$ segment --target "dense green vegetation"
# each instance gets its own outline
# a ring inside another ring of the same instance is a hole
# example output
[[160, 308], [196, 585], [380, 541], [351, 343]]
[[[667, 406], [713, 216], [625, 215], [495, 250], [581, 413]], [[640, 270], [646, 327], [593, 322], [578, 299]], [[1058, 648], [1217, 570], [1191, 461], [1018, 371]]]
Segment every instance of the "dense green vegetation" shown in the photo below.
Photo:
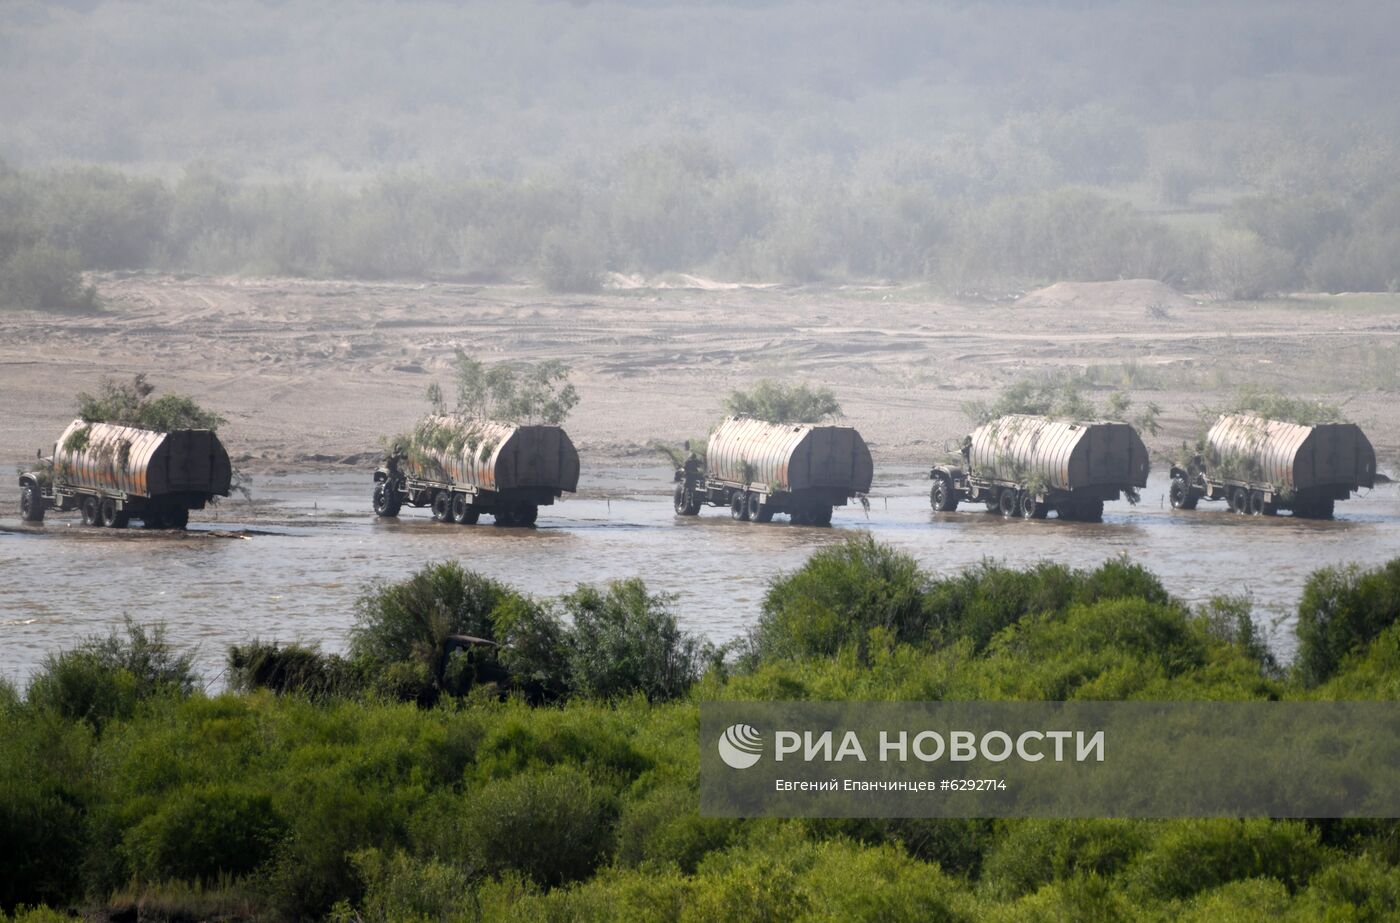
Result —
[[773, 423], [793, 423], [814, 424], [842, 415], [841, 406], [830, 389], [821, 386], [813, 387], [805, 383], [789, 384], [765, 378], [746, 390], [734, 390], [724, 400], [724, 409], [729, 414], [747, 416]]
[[[664, 601], [635, 581], [536, 601], [449, 564], [365, 593], [349, 657], [263, 645], [258, 671], [244, 652], [233, 656], [235, 693], [203, 694], [160, 637], [137, 628], [50, 659], [23, 697], [0, 685], [0, 909], [35, 923], [58, 917], [16, 906], [143, 908], [143, 919], [530, 920], [1080, 920], [1383, 921], [1400, 914], [1400, 843], [1395, 822], [1318, 820], [730, 821], [697, 816], [697, 702], [716, 699], [1141, 699], [1396, 698], [1400, 687], [1400, 562], [1374, 571], [1320, 571], [1309, 582], [1301, 604], [1297, 664], [1284, 672], [1259, 647], [1244, 601], [1224, 599], [1196, 611], [1173, 599], [1148, 571], [1119, 559], [1087, 572], [1046, 564], [1022, 572], [988, 564], [953, 577], [923, 574], [910, 558], [864, 537], [817, 552], [805, 566], [773, 582], [754, 633], [738, 660], [698, 674]], [[452, 667], [432, 673], [445, 633], [481, 632], [498, 641], [492, 677]], [[354, 682], [286, 682], [288, 675], [317, 676], [334, 660], [355, 676]], [[532, 704], [531, 682], [550, 688], [547, 704]], [[435, 696], [395, 678], [424, 675]]]
[[1141, 412], [1128, 419], [1133, 402], [1124, 391], [1112, 391], [1101, 405], [1084, 393], [1086, 384], [1081, 376], [1062, 373], [1035, 379], [1029, 378], [1020, 379], [1005, 387], [992, 402], [978, 400], [965, 402], [961, 406], [964, 415], [977, 424], [988, 423], [1010, 414], [1025, 414], [1069, 420], [1109, 420], [1130, 422], [1140, 430], [1155, 435], [1160, 431], [1158, 420], [1162, 409], [1156, 402], [1148, 402]]
[[155, 388], [143, 373], [137, 373], [130, 382], [103, 378], [98, 395], [80, 391], [77, 397], [79, 418], [88, 423], [108, 423], [164, 432], [187, 429], [217, 430], [225, 421], [223, 417], [200, 406], [189, 397], [177, 394], [168, 394], [152, 399]]
[[16, 2], [0, 5], [0, 113], [8, 130], [0, 139], [0, 191], [0, 303], [58, 308], [92, 303], [75, 271], [140, 268], [365, 277], [530, 278], [567, 292], [596, 290], [607, 273], [697, 272], [731, 278], [796, 281], [885, 279], [928, 283], [965, 293], [997, 294], [1056, 279], [1155, 278], [1240, 299], [1282, 291], [1387, 291], [1400, 283], [1400, 121], [1387, 90], [1400, 81], [1393, 49], [1394, 6], [1379, 1], [1083, 4], [993, 0], [938, 4], [638, 0], [500, 5], [227, 2]]

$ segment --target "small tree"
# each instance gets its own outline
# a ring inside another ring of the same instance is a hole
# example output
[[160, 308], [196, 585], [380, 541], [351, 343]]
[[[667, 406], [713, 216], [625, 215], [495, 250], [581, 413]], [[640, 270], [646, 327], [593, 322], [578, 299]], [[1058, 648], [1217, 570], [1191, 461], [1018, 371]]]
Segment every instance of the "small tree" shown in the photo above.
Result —
[[216, 430], [225, 422], [224, 418], [201, 407], [189, 397], [177, 394], [169, 394], [153, 399], [154, 386], [148, 382], [145, 374], [136, 374], [129, 383], [104, 378], [97, 396], [81, 391], [77, 397], [79, 407], [78, 414], [86, 423], [108, 423], [166, 432], [185, 429], [201, 429]]
[[770, 379], [763, 379], [748, 391], [734, 390], [724, 402], [725, 409], [732, 415], [747, 416], [773, 423], [818, 423], [824, 420], [841, 416], [842, 411], [831, 390], [823, 387], [812, 388], [805, 384], [785, 385]]
[[538, 423], [560, 425], [579, 401], [578, 392], [569, 381], [569, 367], [558, 360], [547, 360], [536, 363], [497, 363], [488, 365], [459, 351], [456, 360], [456, 375], [458, 390], [458, 412], [470, 417], [484, 419], [510, 419], [532, 424]]

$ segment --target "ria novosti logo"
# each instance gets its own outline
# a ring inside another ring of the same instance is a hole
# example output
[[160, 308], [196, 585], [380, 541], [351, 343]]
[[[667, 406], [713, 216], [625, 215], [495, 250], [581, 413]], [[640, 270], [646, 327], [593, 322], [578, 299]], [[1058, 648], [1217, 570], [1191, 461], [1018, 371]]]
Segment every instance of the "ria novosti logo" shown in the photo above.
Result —
[[725, 730], [718, 740], [718, 750], [723, 763], [734, 769], [746, 769], [755, 765], [762, 756], [763, 746], [762, 734], [753, 727], [746, 724], [734, 724]]

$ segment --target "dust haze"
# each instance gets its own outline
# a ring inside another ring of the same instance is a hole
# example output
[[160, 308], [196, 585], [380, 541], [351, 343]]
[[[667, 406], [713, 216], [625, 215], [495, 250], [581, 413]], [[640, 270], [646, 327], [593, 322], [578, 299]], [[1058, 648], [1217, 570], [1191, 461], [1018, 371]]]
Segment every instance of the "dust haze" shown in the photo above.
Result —
[[1400, 63], [1391, 46], [1400, 15], [1393, 3], [668, 3], [13, 3], [0, 7], [0, 366], [5, 390], [0, 457], [24, 459], [71, 413], [69, 394], [104, 375], [143, 371], [205, 399], [229, 417], [230, 445], [254, 466], [355, 460], [424, 406], [424, 388], [444, 376], [456, 349], [490, 358], [566, 357], [585, 398], [571, 427], [582, 449], [613, 458], [641, 456], [648, 441], [704, 431], [726, 391], [760, 376], [828, 382], [881, 457], [920, 460], [966, 427], [957, 407], [1025, 376], [1063, 375], [1164, 407], [1161, 447], [1185, 437], [1198, 405], [1244, 384], [1331, 396], [1371, 432], [1385, 468], [1394, 466], [1400, 439], [1385, 411], [1395, 390], [1400, 309]]

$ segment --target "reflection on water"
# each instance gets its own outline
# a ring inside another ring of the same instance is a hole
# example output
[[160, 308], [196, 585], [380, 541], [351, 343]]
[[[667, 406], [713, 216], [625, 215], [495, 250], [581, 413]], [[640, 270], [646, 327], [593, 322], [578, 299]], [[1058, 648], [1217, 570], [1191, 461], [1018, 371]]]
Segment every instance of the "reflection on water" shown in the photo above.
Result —
[[868, 516], [858, 505], [837, 511], [831, 528], [733, 523], [725, 510], [706, 508], [696, 519], [677, 519], [671, 510], [669, 469], [616, 468], [585, 472], [580, 494], [541, 511], [538, 529], [438, 525], [422, 510], [406, 509], [398, 521], [377, 521], [370, 512], [368, 473], [259, 477], [256, 507], [232, 502], [217, 510], [217, 521], [194, 523], [191, 535], [86, 530], [66, 516], [32, 529], [10, 520], [0, 532], [0, 675], [23, 681], [46, 654], [119, 624], [125, 614], [144, 622], [164, 620], [177, 644], [198, 646], [200, 668], [211, 681], [220, 673], [228, 644], [255, 638], [315, 643], [328, 650], [343, 650], [356, 596], [369, 581], [404, 577], [427, 561], [460, 558], [466, 566], [538, 594], [560, 594], [578, 583], [641, 576], [652, 589], [673, 593], [683, 625], [720, 641], [740, 635], [755, 621], [768, 580], [799, 565], [812, 551], [860, 528], [912, 554], [932, 573], [950, 573], [990, 557], [1017, 566], [1047, 559], [1085, 568], [1124, 552], [1159, 575], [1170, 591], [1192, 602], [1227, 593], [1252, 595], [1263, 628], [1281, 654], [1292, 653], [1291, 610], [1308, 573], [1319, 566], [1350, 562], [1376, 564], [1400, 553], [1400, 499], [1393, 487], [1338, 505], [1339, 519], [1331, 522], [1239, 517], [1206, 503], [1196, 513], [1175, 513], [1165, 504], [1166, 478], [1155, 477], [1136, 508], [1122, 502], [1107, 506], [1104, 524], [1003, 520], [975, 506], [949, 515], [931, 513], [921, 471], [879, 470]]

